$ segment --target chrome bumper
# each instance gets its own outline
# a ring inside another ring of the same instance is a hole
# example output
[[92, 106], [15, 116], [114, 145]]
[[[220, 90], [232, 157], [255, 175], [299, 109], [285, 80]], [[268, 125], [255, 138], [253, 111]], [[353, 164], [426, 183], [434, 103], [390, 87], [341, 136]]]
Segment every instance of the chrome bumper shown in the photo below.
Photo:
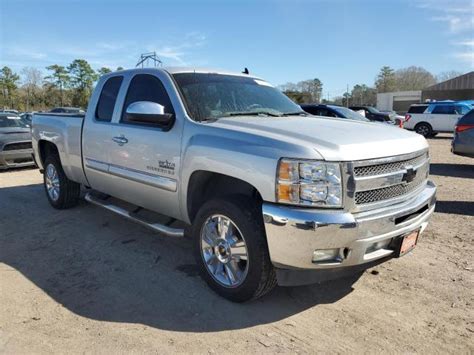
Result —
[[30, 166], [35, 164], [32, 157], [33, 151], [32, 149], [25, 149], [23, 150], [0, 151], [0, 169], [19, 167]]
[[[411, 199], [395, 205], [364, 212], [354, 214], [344, 211], [307, 209], [267, 203], [263, 203], [263, 215], [270, 256], [274, 266], [280, 269], [316, 270], [342, 268], [364, 264], [396, 255], [399, 238], [407, 233], [418, 229], [423, 232], [435, 207], [436, 186], [429, 180], [427, 185], [421, 193]], [[313, 252], [317, 250], [334, 249], [341, 249], [340, 257], [336, 260], [321, 262], [313, 262]]]

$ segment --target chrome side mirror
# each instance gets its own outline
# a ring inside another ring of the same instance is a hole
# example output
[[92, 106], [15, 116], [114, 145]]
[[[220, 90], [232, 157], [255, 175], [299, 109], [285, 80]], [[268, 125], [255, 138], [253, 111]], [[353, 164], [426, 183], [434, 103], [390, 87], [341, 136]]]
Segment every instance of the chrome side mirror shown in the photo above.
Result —
[[138, 101], [132, 103], [127, 107], [125, 117], [127, 121], [153, 125], [165, 126], [169, 126], [173, 121], [174, 115], [169, 113], [165, 113], [165, 107], [155, 102], [145, 101]]

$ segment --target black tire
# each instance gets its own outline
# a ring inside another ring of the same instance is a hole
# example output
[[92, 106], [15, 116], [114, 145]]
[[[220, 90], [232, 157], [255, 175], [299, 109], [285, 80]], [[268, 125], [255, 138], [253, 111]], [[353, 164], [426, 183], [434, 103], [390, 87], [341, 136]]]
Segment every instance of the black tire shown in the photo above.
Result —
[[[44, 171], [43, 175], [44, 181], [44, 186], [47, 198], [52, 207], [59, 209], [67, 209], [73, 207], [77, 205], [79, 201], [80, 191], [80, 184], [73, 181], [69, 180], [65, 174], [61, 164], [59, 156], [52, 154], [47, 156], [44, 163]], [[57, 173], [59, 184], [59, 193], [57, 198], [55, 199], [48, 193], [47, 180], [48, 165], [52, 165]]]
[[[199, 210], [192, 226], [192, 234], [195, 256], [202, 278], [206, 281], [210, 288], [223, 297], [234, 302], [244, 302], [261, 297], [272, 290], [276, 284], [276, 275], [270, 260], [266, 238], [260, 206], [254, 201], [243, 196], [233, 196], [225, 199], [217, 199], [206, 202]], [[245, 239], [248, 257], [248, 267], [246, 275], [241, 284], [235, 287], [226, 287], [215, 280], [206, 267], [201, 247], [201, 231], [208, 218], [216, 214], [225, 216], [231, 219], [237, 227]]]
[[417, 133], [425, 137], [425, 138], [429, 138], [433, 133], [433, 130], [431, 125], [427, 123], [423, 122], [417, 124], [414, 129], [416, 133]]

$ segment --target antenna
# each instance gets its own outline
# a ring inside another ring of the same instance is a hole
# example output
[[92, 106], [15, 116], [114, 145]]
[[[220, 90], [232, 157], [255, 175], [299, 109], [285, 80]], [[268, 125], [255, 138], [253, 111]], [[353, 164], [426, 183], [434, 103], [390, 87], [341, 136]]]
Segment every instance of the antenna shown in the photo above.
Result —
[[150, 67], [149, 63], [151, 62], [153, 67], [156, 67], [164, 65], [163, 64], [156, 54], [156, 52], [148, 52], [150, 53], [145, 53], [141, 54], [140, 59], [136, 65], [136, 67], [142, 66], [140, 67], [144, 68], [145, 66]]

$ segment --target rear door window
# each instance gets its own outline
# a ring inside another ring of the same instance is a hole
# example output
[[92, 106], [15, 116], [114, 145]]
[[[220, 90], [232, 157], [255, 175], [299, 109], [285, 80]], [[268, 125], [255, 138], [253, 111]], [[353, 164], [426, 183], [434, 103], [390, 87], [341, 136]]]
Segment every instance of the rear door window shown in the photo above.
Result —
[[100, 121], [110, 122], [112, 118], [115, 105], [117, 97], [123, 78], [122, 76], [115, 76], [108, 79], [103, 86], [99, 99], [96, 110], [96, 119]]
[[432, 111], [432, 114], [447, 114], [449, 115], [456, 114], [455, 107], [454, 105], [436, 105]]

